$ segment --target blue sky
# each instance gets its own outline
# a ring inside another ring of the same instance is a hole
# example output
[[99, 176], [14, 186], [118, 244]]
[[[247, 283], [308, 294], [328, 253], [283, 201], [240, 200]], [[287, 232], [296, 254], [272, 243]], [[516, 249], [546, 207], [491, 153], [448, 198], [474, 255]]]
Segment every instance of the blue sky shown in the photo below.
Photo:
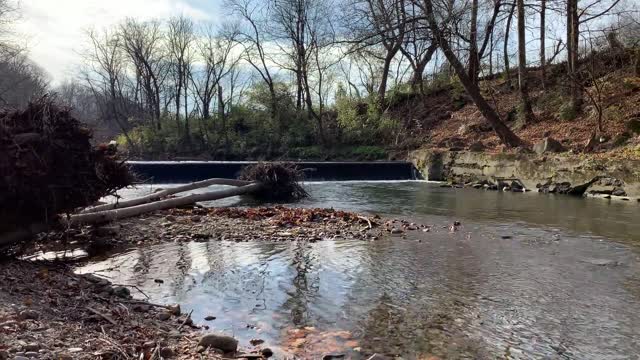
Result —
[[87, 43], [84, 32], [91, 27], [103, 28], [117, 23], [128, 16], [144, 19], [159, 18], [167, 18], [173, 15], [183, 14], [199, 21], [217, 23], [220, 18], [221, 0], [21, 0], [20, 5], [22, 16], [15, 29], [21, 40], [28, 46], [31, 58], [49, 73], [54, 84], [72, 76], [80, 61], [79, 53]]

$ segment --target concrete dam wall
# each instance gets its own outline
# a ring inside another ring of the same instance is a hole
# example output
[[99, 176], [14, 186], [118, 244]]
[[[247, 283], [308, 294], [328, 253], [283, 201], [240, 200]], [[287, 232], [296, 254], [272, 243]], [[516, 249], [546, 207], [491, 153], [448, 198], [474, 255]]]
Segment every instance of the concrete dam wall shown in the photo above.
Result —
[[[228, 178], [232, 179], [237, 177], [242, 168], [256, 162], [228, 161], [221, 162], [211, 161], [131, 161], [129, 163], [135, 173], [144, 181], [152, 183], [183, 183], [197, 181], [212, 178]], [[412, 180], [418, 178], [420, 174], [411, 162], [395, 161], [382, 161], [378, 162], [296, 162], [300, 169], [304, 169], [306, 180], [315, 181], [377, 180]]]

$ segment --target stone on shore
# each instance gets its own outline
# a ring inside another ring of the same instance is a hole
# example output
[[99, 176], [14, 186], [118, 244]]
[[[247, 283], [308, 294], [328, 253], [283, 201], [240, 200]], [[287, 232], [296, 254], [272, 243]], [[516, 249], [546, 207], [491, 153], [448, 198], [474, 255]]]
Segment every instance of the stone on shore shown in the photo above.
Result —
[[197, 345], [206, 348], [214, 348], [222, 351], [226, 353], [233, 352], [237, 351], [238, 341], [232, 337], [223, 335], [213, 334], [207, 334], [202, 337]]

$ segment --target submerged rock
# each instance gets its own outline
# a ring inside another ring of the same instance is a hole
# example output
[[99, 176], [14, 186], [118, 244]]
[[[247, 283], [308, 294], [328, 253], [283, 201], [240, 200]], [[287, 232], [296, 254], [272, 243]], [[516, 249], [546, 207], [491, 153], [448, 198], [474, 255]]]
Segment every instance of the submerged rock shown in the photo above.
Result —
[[226, 353], [237, 351], [238, 341], [232, 337], [223, 335], [211, 334], [207, 334], [202, 337], [198, 343], [198, 346], [205, 348], [213, 348], [218, 349]]

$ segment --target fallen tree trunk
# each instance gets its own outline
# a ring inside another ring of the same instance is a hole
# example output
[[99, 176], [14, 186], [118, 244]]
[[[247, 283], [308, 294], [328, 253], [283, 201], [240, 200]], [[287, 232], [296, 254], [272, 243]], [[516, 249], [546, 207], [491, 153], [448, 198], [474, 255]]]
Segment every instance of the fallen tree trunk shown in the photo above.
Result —
[[140, 215], [149, 212], [185, 206], [205, 201], [211, 201], [238, 195], [249, 194], [257, 192], [263, 189], [264, 185], [259, 182], [254, 182], [243, 186], [212, 192], [197, 194], [192, 194], [182, 197], [169, 199], [118, 209], [72, 215], [62, 219], [69, 226], [95, 224], [104, 223], [126, 218]]
[[195, 182], [185, 185], [163, 190], [138, 198], [108, 204], [100, 205], [84, 209], [81, 214], [92, 213], [116, 209], [120, 209], [135, 206], [142, 204], [154, 202], [175, 194], [214, 185], [246, 186], [253, 182], [248, 181], [229, 179], [212, 178], [203, 181]]

